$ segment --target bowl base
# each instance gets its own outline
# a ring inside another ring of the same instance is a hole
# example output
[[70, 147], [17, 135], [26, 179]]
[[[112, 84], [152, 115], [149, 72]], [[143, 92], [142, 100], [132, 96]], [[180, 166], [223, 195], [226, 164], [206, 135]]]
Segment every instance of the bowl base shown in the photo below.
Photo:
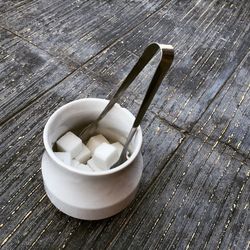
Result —
[[[79, 207], [69, 204], [62, 200], [52, 192], [54, 190], [50, 190], [46, 183], [44, 176], [43, 175], [44, 181], [44, 185], [46, 193], [48, 197], [54, 206], [62, 212], [70, 216], [78, 219], [91, 220], [98, 220], [107, 218], [112, 216], [120, 212], [128, 206], [135, 197], [139, 181], [139, 179], [135, 189], [132, 190], [128, 195], [118, 202], [113, 202], [115, 203], [108, 206], [103, 207], [99, 207], [96, 209], [90, 209], [86, 207]], [[142, 171], [143, 165], [143, 158], [140, 152], [132, 164], [131, 164], [133, 168], [141, 169]], [[53, 162], [49, 157], [46, 152], [45, 152], [42, 158], [42, 173], [44, 168], [49, 168]]]

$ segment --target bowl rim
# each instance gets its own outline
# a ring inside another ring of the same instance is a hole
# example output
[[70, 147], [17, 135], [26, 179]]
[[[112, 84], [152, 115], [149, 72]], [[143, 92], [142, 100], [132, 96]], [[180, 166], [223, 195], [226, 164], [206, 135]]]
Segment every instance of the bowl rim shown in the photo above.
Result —
[[[57, 163], [57, 165], [58, 165], [71, 172], [86, 176], [104, 176], [113, 174], [118, 172], [124, 169], [132, 163], [138, 155], [140, 151], [142, 144], [142, 131], [140, 125], [138, 128], [136, 135], [138, 138], [138, 142], [136, 145], [135, 149], [130, 157], [123, 163], [117, 167], [113, 169], [103, 170], [96, 172], [82, 172], [81, 170], [75, 169], [73, 167], [62, 162], [55, 156], [54, 152], [50, 146], [49, 144], [48, 137], [48, 131], [53, 123], [54, 119], [71, 106], [81, 103], [93, 102], [97, 102], [102, 103], [107, 105], [107, 104], [109, 100], [105, 99], [97, 98], [84, 98], [76, 100], [75, 100], [65, 104], [56, 110], [49, 118], [46, 124], [45, 125], [43, 132], [43, 141], [45, 148], [46, 151], [51, 159]], [[124, 112], [129, 116], [134, 119], [135, 119], [134, 115], [127, 109], [120, 106], [120, 105], [116, 103], [115, 106], [116, 108], [120, 108], [122, 112]]]

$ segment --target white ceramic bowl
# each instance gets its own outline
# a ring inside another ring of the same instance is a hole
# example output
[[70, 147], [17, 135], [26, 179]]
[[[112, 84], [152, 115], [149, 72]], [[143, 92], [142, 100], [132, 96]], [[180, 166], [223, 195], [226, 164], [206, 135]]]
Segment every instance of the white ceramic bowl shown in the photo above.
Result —
[[[143, 168], [142, 157], [140, 151], [142, 143], [142, 132], [140, 127], [131, 143], [130, 150], [132, 153], [130, 158], [115, 169], [91, 173], [87, 172], [86, 173], [65, 164], [58, 160], [53, 151], [52, 147], [58, 138], [66, 132], [75, 127], [83, 126], [93, 120], [97, 118], [108, 102], [107, 100], [94, 98], [87, 98], [74, 101], [67, 104], [58, 109], [49, 119], [45, 126], [43, 136], [45, 148], [45, 152], [42, 159], [42, 173], [45, 189], [48, 196], [52, 203], [60, 210], [66, 214], [79, 219], [94, 220], [101, 219], [112, 216], [128, 206], [134, 197], [140, 180]], [[115, 141], [119, 141], [123, 142], [128, 134], [135, 118], [127, 109], [123, 108], [116, 104], [104, 118], [100, 123], [102, 133]]]

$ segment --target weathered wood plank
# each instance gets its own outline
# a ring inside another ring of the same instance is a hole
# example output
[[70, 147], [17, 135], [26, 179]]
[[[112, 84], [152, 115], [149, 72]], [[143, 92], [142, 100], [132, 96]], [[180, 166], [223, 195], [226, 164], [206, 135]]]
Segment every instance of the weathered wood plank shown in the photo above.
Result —
[[[198, 17], [197, 24], [200, 24], [200, 29], [204, 29], [204, 27], [209, 26], [198, 18], [206, 14], [207, 10], [202, 13], [192, 14], [192, 12], [196, 13], [197, 11], [190, 0], [177, 5], [166, 6], [157, 13], [153, 15], [142, 24], [138, 26], [135, 30], [120, 38], [121, 41], [119, 41], [89, 62], [87, 63], [86, 67], [95, 71], [106, 80], [113, 84], [116, 84], [125, 78], [128, 70], [133, 66], [145, 47], [153, 41], [163, 42], [166, 43], [170, 42], [174, 39], [178, 42], [179, 37], [186, 45], [194, 45], [185, 43], [194, 35], [187, 31], [187, 27], [183, 28], [180, 33], [181, 28], [187, 21], [193, 23]], [[175, 21], [179, 24], [174, 24], [171, 17], [175, 16], [180, 17]], [[217, 12], [215, 10], [207, 16], [205, 21]], [[174, 43], [176, 52], [182, 50]], [[209, 22], [216, 24], [215, 19]], [[190, 15], [190, 19], [186, 20], [186, 19]], [[209, 30], [208, 34], [210, 34], [212, 30]], [[201, 32], [199, 29], [198, 36]], [[183, 36], [186, 39], [183, 41]]]
[[[73, 49], [76, 41], [83, 39], [84, 35], [88, 35], [93, 31], [100, 35], [114, 39], [116, 35], [119, 36], [120, 32], [126, 32], [123, 26], [128, 24], [127, 20], [117, 19], [116, 14], [119, 18], [126, 8], [133, 8], [138, 15], [138, 22], [143, 21], [139, 17], [147, 18], [146, 12], [156, 11], [158, 5], [162, 3], [144, 5], [140, 3], [134, 3], [126, 5], [126, 3], [114, 4], [110, 2], [74, 1], [53, 1], [48, 3], [47, 1], [37, 2], [29, 2], [4, 14], [0, 19], [8, 29], [17, 31], [22, 36], [33, 43], [29, 38], [33, 33], [35, 38], [40, 42], [45, 39], [48, 46], [59, 44], [64, 48], [68, 48], [72, 53], [76, 53], [80, 52], [80, 48]], [[2, 71], [1, 78], [3, 82], [2, 103], [2, 112], [0, 118], [1, 122], [4, 122], [12, 116], [16, 112], [32, 102], [35, 98], [67, 76], [67, 74], [79, 66], [77, 62], [68, 58], [65, 54], [61, 57], [67, 59], [63, 62], [51, 57], [44, 52], [27, 42], [25, 42], [11, 33], [1, 28], [1, 35], [3, 47], [1, 52], [3, 60], [0, 71]], [[79, 60], [82, 62], [100, 51], [96, 48], [95, 53], [90, 55], [91, 46], [82, 46], [86, 51], [82, 53], [87, 57]], [[44, 45], [43, 49], [57, 55], [57, 49], [53, 47], [51, 51]], [[105, 29], [101, 29], [100, 22], [103, 24], [107, 22], [112, 22], [109, 26], [105, 26]], [[10, 39], [14, 44], [11, 47], [9, 43]], [[111, 27], [112, 25], [116, 25], [117, 30]], [[101, 41], [102, 47], [106, 41]], [[131, 17], [125, 17], [127, 18], [132, 21]], [[41, 30], [42, 34], [38, 35]], [[130, 13], [130, 9], [126, 10]], [[54, 31], [54, 35], [50, 34]], [[83, 25], [86, 28], [82, 29]], [[131, 26], [126, 27], [131, 29]], [[18, 42], [14, 43], [17, 39]]]
[[[89, 96], [104, 97], [108, 94], [108, 90], [103, 88], [99, 82], [100, 80], [85, 70], [78, 70], [60, 84], [35, 101], [32, 106], [28, 107], [19, 113], [2, 126], [1, 145], [3, 146], [0, 153], [1, 161], [5, 163], [2, 167], [3, 174], [1, 177], [2, 190], [1, 188], [1, 205], [3, 213], [1, 217], [2, 229], [1, 240], [5, 249], [10, 249], [20, 245], [21, 248], [26, 248], [33, 244], [39, 247], [45, 247], [48, 243], [44, 238], [48, 238], [53, 247], [63, 246], [64, 242], [70, 235], [72, 228], [78, 225], [79, 221], [72, 219], [65, 215], [61, 215], [50, 203], [45, 195], [43, 188], [40, 170], [40, 165], [41, 155], [43, 151], [42, 138], [42, 133], [43, 127], [50, 114], [57, 108], [63, 104], [75, 99]], [[133, 206], [136, 207], [140, 200], [152, 181], [160, 172], [165, 163], [176, 149], [184, 136], [173, 128], [165, 124], [151, 113], [149, 113], [143, 123], [144, 135], [145, 140], [143, 149], [145, 169], [140, 191]], [[132, 95], [129, 99], [122, 101], [134, 111], [138, 108], [137, 104], [133, 102], [134, 98]], [[122, 221], [126, 219], [126, 214], [132, 212], [128, 208], [122, 217], [117, 217]], [[109, 221], [107, 220], [100, 224], [99, 231]], [[91, 227], [91, 222], [85, 222], [87, 226]], [[152, 151], [158, 152], [152, 155]], [[19, 124], [18, 128], [15, 124]], [[52, 228], [54, 233], [51, 233]]]
[[[225, 147], [222, 143], [214, 147], [199, 139], [195, 138], [189, 138], [176, 152], [174, 156], [151, 186], [137, 210], [123, 226], [123, 227], [115, 237], [110, 236], [109, 249], [182, 249], [190, 248], [195, 249], [200, 249], [206, 246], [210, 249], [215, 249], [218, 245], [224, 249], [233, 244], [236, 249], [245, 249], [248, 243], [246, 238], [248, 223], [246, 219], [249, 215], [249, 208], [241, 212], [240, 208], [249, 206], [249, 177], [250, 165], [235, 159], [234, 156], [235, 152], [231, 151], [232, 155], [224, 154]], [[108, 237], [109, 232], [103, 230], [98, 237], [98, 241], [102, 242], [104, 237]], [[243, 236], [239, 235], [235, 228], [241, 228]], [[72, 243], [68, 249], [76, 243], [76, 238], [72, 237]], [[237, 214], [238, 220], [232, 218], [233, 214]], [[234, 237], [242, 239], [235, 242]], [[110, 226], [115, 229], [115, 223]], [[112, 228], [110, 234], [112, 235]], [[229, 235], [232, 237], [225, 237]]]
[[[141, 25], [121, 39], [118, 43], [109, 48], [89, 62], [86, 67], [93, 71], [97, 68], [98, 75], [115, 86], [125, 77], [127, 69], [131, 68], [137, 59], [136, 55], [140, 53], [150, 41], [156, 41], [173, 44], [176, 49], [176, 55], [174, 64], [167, 77], [155, 98], [152, 110], [170, 123], [189, 131], [200, 117], [213, 100], [222, 87], [224, 83], [238, 66], [248, 52], [250, 39], [249, 24], [243, 20], [249, 19], [249, 13], [248, 9], [249, 1], [242, 1], [237, 4], [227, 3], [220, 1], [214, 1], [204, 9], [204, 2], [200, 1], [197, 5], [192, 8], [189, 12], [184, 14], [182, 6], [177, 4], [174, 9], [163, 8], [157, 13], [149, 18]], [[144, 71], [135, 84], [131, 92], [137, 94], [141, 100], [148, 81], [149, 82], [152, 72], [149, 65], [149, 69]], [[183, 15], [178, 19], [174, 19], [180, 12]], [[156, 64], [152, 61], [151, 68]]]
[[[209, 238], [207, 242], [206, 241], [207, 248], [212, 248], [216, 245], [222, 249], [226, 249], [235, 248], [242, 249], [247, 248], [246, 241], [248, 237], [247, 234], [249, 233], [247, 227], [249, 228], [249, 199], [250, 201], [249, 192], [250, 189], [249, 182], [250, 181], [244, 182], [244, 176], [239, 168], [244, 168], [241, 164], [237, 170], [239, 174], [235, 177], [233, 187], [232, 185], [231, 190], [237, 190], [239, 196], [235, 196], [235, 194], [229, 194], [224, 204], [220, 209], [220, 213], [214, 214], [210, 213], [210, 218], [216, 216], [216, 218], [206, 225], [211, 227]], [[249, 178], [249, 168], [247, 168], [246, 174]], [[194, 242], [198, 243], [197, 236]], [[204, 230], [206, 230], [206, 226], [202, 229], [204, 234]], [[240, 185], [242, 185], [240, 189], [239, 188]], [[238, 185], [235, 183], [238, 182]], [[248, 165], [249, 167], [249, 160]]]
[[32, 0], [19, 0], [15, 1], [11, 0], [4, 0], [6, 1], [1, 1], [0, 4], [0, 14], [2, 14], [6, 12], [11, 10], [15, 10], [26, 4]]
[[61, 57], [68, 61], [78, 64], [84, 62], [112, 43], [121, 36], [129, 31], [140, 23], [150, 15], [155, 12], [163, 5], [165, 1], [135, 1], [129, 2], [125, 0], [117, 2], [113, 1], [62, 1], [39, 1], [35, 3], [26, 4], [19, 9], [7, 12], [0, 20], [1, 25], [17, 33], [26, 39], [37, 45], [41, 48], [50, 53]]
[[1, 87], [0, 94], [0, 121], [2, 123], [27, 105], [31, 104], [33, 100], [68, 75], [73, 69], [61, 61], [54, 58], [48, 54], [32, 45], [20, 39], [20, 38], [5, 30], [0, 28], [0, 83]]
[[231, 146], [249, 158], [250, 150], [250, 115], [249, 111], [250, 95], [250, 71], [249, 73], [250, 65], [250, 54], [248, 54], [224, 86], [219, 94], [203, 115], [199, 121], [195, 126], [193, 130], [197, 135], [203, 136], [203, 134], [215, 140], [219, 140]]

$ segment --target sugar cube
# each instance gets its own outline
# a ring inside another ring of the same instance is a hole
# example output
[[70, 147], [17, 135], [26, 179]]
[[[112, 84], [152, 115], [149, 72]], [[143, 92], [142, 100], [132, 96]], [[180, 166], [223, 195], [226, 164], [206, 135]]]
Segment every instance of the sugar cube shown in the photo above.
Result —
[[102, 135], [100, 134], [95, 136], [94, 136], [89, 139], [87, 143], [87, 147], [88, 147], [92, 154], [94, 153], [95, 149], [103, 143], [105, 143], [109, 144], [108, 140]]
[[97, 166], [94, 161], [92, 157], [91, 159], [87, 161], [87, 165], [94, 171], [101, 171], [102, 169]]
[[110, 144], [115, 147], [118, 153], [119, 157], [120, 157], [121, 154], [123, 149], [123, 145], [119, 142], [114, 143]]
[[95, 172], [87, 165], [83, 164], [79, 164], [79, 165], [75, 167], [76, 169], [86, 172]]
[[56, 157], [66, 164], [69, 165], [71, 165], [72, 160], [71, 157], [70, 153], [66, 152], [55, 152]]
[[118, 152], [117, 151], [115, 147], [110, 144], [104, 143], [101, 144], [101, 145], [96, 148], [93, 154], [92, 158], [96, 166], [101, 169], [109, 169], [119, 158]]
[[72, 158], [76, 157], [77, 155], [81, 153], [82, 149], [82, 140], [74, 134], [72, 132], [68, 132], [65, 134], [56, 142], [57, 148], [60, 151], [66, 152], [70, 153]]
[[75, 167], [79, 166], [80, 164], [80, 162], [74, 159], [72, 161], [72, 166]]
[[82, 145], [82, 151], [74, 158], [81, 163], [86, 163], [89, 158], [91, 157], [91, 153], [89, 149], [83, 144]]

